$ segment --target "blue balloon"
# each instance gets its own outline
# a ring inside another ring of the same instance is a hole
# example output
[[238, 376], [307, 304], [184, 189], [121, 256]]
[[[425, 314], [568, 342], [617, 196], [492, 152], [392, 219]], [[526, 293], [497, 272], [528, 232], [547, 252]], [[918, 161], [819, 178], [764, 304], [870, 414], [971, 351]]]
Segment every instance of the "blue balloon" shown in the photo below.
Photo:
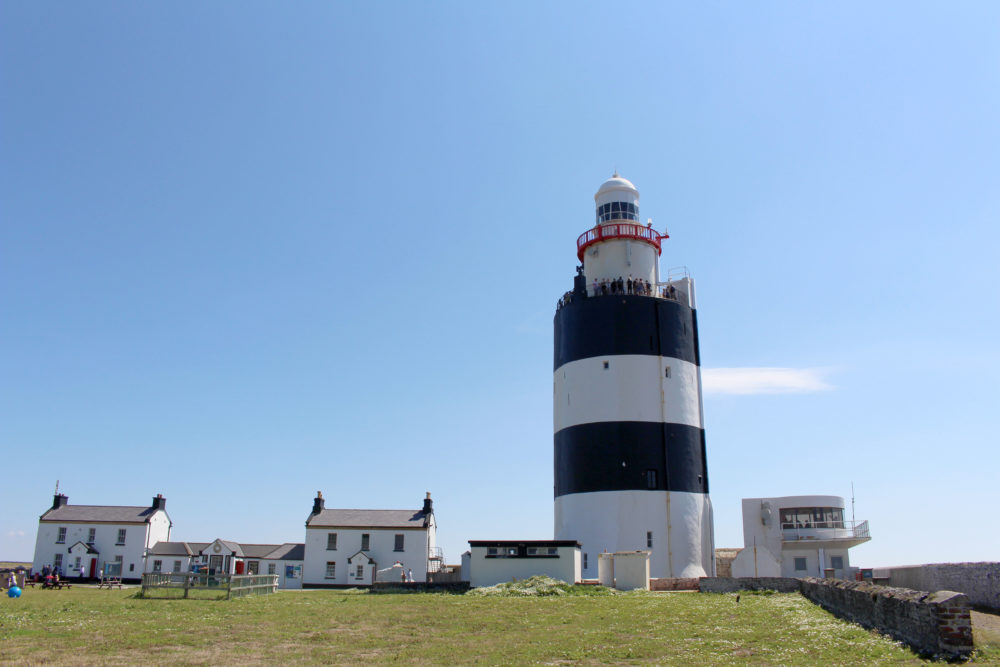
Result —
[[13, 598], [19, 598], [22, 593], [22, 589], [16, 586], [12, 586], [8, 591], [8, 597]]

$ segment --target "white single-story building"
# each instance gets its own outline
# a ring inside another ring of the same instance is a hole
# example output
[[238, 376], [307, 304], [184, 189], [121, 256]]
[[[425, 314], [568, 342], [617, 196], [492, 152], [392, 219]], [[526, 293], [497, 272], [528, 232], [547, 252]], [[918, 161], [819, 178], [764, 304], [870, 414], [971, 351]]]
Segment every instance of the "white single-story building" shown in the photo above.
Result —
[[209, 542], [161, 542], [151, 549], [147, 561], [146, 572], [188, 572], [205, 568], [217, 573], [234, 574], [278, 574], [278, 588], [289, 589], [301, 588], [304, 550], [304, 545], [300, 543], [270, 544], [247, 544], [219, 539]]
[[850, 567], [848, 549], [871, 540], [867, 521], [854, 521], [845, 519], [845, 502], [843, 497], [815, 495], [766, 498], [750, 498], [742, 500], [744, 548], [739, 551], [732, 564], [732, 577], [828, 577], [852, 580], [857, 569]]
[[499, 541], [478, 540], [469, 542], [470, 547], [467, 570], [463, 559], [463, 576], [467, 577], [471, 587], [483, 587], [539, 575], [548, 576], [572, 584], [581, 582], [581, 545], [574, 540], [522, 541]]

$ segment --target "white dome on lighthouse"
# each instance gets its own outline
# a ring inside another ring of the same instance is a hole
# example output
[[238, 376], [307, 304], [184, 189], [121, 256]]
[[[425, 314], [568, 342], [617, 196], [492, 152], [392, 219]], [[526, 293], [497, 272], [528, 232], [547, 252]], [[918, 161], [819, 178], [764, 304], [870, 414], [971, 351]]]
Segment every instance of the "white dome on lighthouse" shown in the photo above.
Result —
[[604, 202], [598, 201], [601, 196], [614, 192], [623, 192], [634, 194], [636, 201], [638, 198], [638, 191], [634, 184], [619, 175], [616, 171], [612, 177], [606, 180], [599, 188], [594, 197], [599, 204]]

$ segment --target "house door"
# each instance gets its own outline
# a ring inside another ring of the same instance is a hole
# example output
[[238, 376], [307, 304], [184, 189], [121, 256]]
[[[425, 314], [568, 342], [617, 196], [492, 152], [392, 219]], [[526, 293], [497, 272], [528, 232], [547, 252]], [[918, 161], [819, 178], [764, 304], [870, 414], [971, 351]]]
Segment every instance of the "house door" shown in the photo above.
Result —
[[237, 560], [235, 566], [235, 575], [242, 575], [244, 572], [244, 562], [241, 560]]
[[97, 559], [92, 557], [90, 564], [90, 568], [89, 577], [92, 578], [96, 578], [97, 566]]

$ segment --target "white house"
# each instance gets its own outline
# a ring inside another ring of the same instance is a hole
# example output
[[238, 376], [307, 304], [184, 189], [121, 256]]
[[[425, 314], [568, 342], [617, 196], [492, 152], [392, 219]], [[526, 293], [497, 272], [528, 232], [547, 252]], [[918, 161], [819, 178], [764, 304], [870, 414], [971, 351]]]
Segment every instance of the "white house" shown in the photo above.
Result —
[[467, 570], [463, 559], [463, 575], [467, 576], [471, 587], [483, 587], [518, 579], [524, 579], [537, 575], [548, 576], [572, 584], [581, 581], [581, 545], [574, 540], [526, 541], [471, 541]]
[[732, 563], [732, 577], [830, 577], [842, 579], [853, 579], [856, 568], [850, 568], [848, 549], [870, 540], [868, 522], [844, 520], [845, 501], [843, 497], [814, 495], [742, 499], [744, 546]]
[[32, 569], [37, 573], [46, 566], [59, 568], [63, 576], [78, 576], [82, 566], [85, 577], [94, 578], [105, 572], [130, 580], [139, 580], [144, 569], [144, 561], [149, 550], [159, 542], [168, 540], [172, 523], [165, 509], [166, 498], [159, 494], [153, 498], [150, 506], [113, 506], [69, 505], [67, 495], [55, 494], [52, 507], [40, 516]]
[[427, 582], [427, 573], [439, 570], [442, 559], [441, 552], [436, 545], [436, 526], [430, 493], [426, 497], [420, 510], [388, 510], [326, 509], [322, 493], [317, 493], [312, 511], [307, 520], [304, 553], [303, 588], [364, 586], [377, 581], [377, 570], [391, 567], [397, 563], [417, 582]]
[[301, 588], [303, 565], [304, 545], [300, 543], [270, 544], [245, 544], [217, 539], [211, 542], [160, 542], [151, 549], [146, 565], [146, 572], [188, 572], [198, 568], [206, 568], [220, 573], [235, 574], [278, 574], [279, 588], [290, 589]]

